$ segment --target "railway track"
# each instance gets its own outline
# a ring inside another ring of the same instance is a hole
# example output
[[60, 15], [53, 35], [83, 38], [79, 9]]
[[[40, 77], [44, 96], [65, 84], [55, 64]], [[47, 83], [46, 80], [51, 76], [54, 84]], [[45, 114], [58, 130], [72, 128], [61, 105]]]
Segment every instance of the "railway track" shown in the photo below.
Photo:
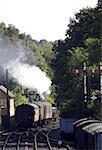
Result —
[[3, 150], [12, 150], [10, 149], [17, 150], [31, 150], [29, 149], [34, 150], [40, 150], [42, 148], [50, 150], [52, 150], [51, 145], [50, 147], [50, 143], [48, 143], [48, 138], [46, 134], [42, 132], [42, 130], [40, 131], [36, 131], [35, 133], [31, 131], [26, 131], [19, 133], [21, 132], [13, 132], [7, 135], [7, 136], [3, 142], [1, 143], [0, 144], [0, 149]]
[[[52, 141], [54, 140], [49, 138], [50, 131], [51, 133], [53, 129], [46, 128], [43, 128], [39, 129], [38, 131], [38, 129], [22, 131], [5, 132], [2, 132], [0, 143], [0, 150], [56, 150], [58, 149], [57, 146], [58, 141]], [[61, 148], [61, 150], [70, 150], [67, 148]]]
[[52, 150], [52, 148], [49, 137], [48, 137], [47, 133], [46, 133], [42, 130], [40, 131], [36, 134], [35, 140], [36, 142], [36, 149], [34, 150], [39, 150], [43, 148], [48, 150]]

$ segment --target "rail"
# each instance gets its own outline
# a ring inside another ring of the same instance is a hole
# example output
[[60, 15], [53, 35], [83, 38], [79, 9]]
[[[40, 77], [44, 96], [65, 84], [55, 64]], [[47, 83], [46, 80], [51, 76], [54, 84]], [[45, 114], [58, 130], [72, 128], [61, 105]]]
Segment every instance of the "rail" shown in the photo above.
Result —
[[5, 150], [8, 142], [11, 136], [17, 132], [12, 132], [14, 133], [10, 133], [6, 139], [4, 143], [4, 145], [2, 149], [3, 150]]
[[34, 136], [38, 133], [34, 134], [31, 130], [30, 133], [33, 137], [33, 145], [34, 143], [33, 148], [35, 150], [37, 150], [37, 145], [36, 140], [36, 136]]
[[53, 150], [52, 149], [49, 137], [47, 136], [49, 135], [42, 132], [42, 134], [46, 137], [49, 150]]
[[17, 146], [17, 150], [20, 150], [20, 142], [23, 135], [20, 135], [18, 139]]
[[[51, 133], [52, 132], [56, 130], [57, 129], [54, 129], [50, 128], [50, 130], [47, 134], [49, 138], [49, 140], [53, 142], [58, 143], [58, 141], [57, 140], [50, 137], [49, 136]], [[64, 145], [68, 150], [72, 150], [72, 148], [67, 144], [63, 141], [62, 142], [62, 146], [64, 143]]]
[[[23, 131], [15, 131], [11, 133], [7, 132], [7, 134], [3, 134], [3, 137], [1, 138], [5, 137], [4, 140], [6, 141], [2, 142], [2, 150], [6, 150], [9, 146], [15, 146], [13, 147], [17, 150], [23, 149], [21, 148], [23, 147], [28, 150], [30, 147], [34, 150], [39, 150], [41, 146], [42, 148], [45, 147], [49, 149], [49, 150], [53, 150], [53, 145], [54, 147], [58, 146], [58, 140], [56, 140], [52, 138], [49, 136], [51, 132], [54, 132], [52, 131], [56, 130], [55, 126], [51, 125], [53, 126], [47, 126], [43, 128], [35, 129], [34, 128], [29, 130]], [[69, 146], [67, 144], [66, 148], [69, 150], [71, 150]], [[40, 137], [42, 138], [39, 138]]]

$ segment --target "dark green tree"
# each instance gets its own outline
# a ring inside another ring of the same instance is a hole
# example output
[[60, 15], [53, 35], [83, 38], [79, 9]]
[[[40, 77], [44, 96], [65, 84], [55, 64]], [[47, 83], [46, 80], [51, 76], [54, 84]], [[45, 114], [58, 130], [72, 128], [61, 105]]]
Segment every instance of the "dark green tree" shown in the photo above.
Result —
[[[68, 28], [66, 31], [66, 39], [58, 44], [54, 48], [55, 55], [56, 57], [53, 65], [55, 70], [55, 77], [54, 81], [57, 87], [57, 89], [59, 88], [60, 90], [56, 90], [57, 94], [57, 100], [62, 100], [61, 106], [64, 106], [65, 110], [66, 113], [62, 112], [63, 115], [70, 113], [73, 108], [74, 112], [74, 117], [77, 111], [77, 116], [81, 116], [83, 112], [84, 108], [83, 95], [83, 75], [82, 71], [83, 67], [83, 61], [87, 62], [88, 68], [96, 66], [96, 70], [99, 66], [99, 64], [101, 57], [101, 21], [102, 11], [101, 7], [97, 6], [94, 8], [88, 8], [80, 10], [79, 12], [75, 14], [75, 18], [70, 20], [70, 23], [68, 24]], [[94, 109], [95, 103], [93, 104], [89, 99], [87, 110], [90, 115], [91, 113]], [[91, 74], [89, 74], [88, 78], [88, 82], [91, 82]], [[90, 86], [90, 87], [88, 87], [92, 89], [88, 90], [90, 91], [90, 96], [92, 91], [93, 93], [92, 86]], [[75, 69], [79, 69], [79, 73], [75, 74]], [[62, 69], [58, 69], [60, 65]], [[94, 80], [98, 77], [96, 76], [95, 76]], [[96, 111], [93, 112], [98, 112], [95, 108]], [[98, 84], [98, 83], [99, 82], [95, 83]], [[62, 98], [58, 99], [60, 97]]]

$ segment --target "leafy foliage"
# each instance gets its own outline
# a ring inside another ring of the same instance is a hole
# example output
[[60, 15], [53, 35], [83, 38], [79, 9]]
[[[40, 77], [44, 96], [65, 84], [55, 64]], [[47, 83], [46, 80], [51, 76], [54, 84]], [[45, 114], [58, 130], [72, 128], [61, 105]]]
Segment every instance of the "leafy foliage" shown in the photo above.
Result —
[[100, 96], [97, 96], [97, 102], [98, 104], [90, 99], [90, 95], [91, 96], [93, 91], [98, 90], [99, 92], [99, 73], [95, 75], [95, 72], [88, 72], [87, 76], [87, 81], [88, 87], [89, 97], [87, 104], [84, 104], [83, 97], [83, 63], [86, 62], [88, 66], [88, 71], [90, 69], [94, 70], [99, 68], [99, 65], [101, 58], [101, 14], [102, 10], [99, 4], [96, 8], [88, 8], [80, 10], [79, 12], [75, 14], [75, 18], [71, 19], [70, 18], [70, 23], [68, 24], [68, 28], [66, 31], [66, 38], [64, 41], [60, 41], [56, 42], [53, 49], [54, 49], [55, 55], [56, 56], [54, 62], [53, 61], [52, 65], [54, 68], [55, 72], [55, 76], [54, 81], [57, 87], [56, 94], [57, 92], [57, 96], [56, 98], [59, 104], [60, 112], [61, 110], [61, 115], [64, 117], [76, 117], [80, 117], [83, 115], [98, 115], [100, 114], [97, 106], [99, 106]]
[[19, 105], [28, 103], [29, 100], [25, 97], [27, 96], [22, 95], [21, 92], [21, 88], [18, 86], [16, 86], [13, 90], [13, 91], [15, 95], [15, 107], [17, 107]]

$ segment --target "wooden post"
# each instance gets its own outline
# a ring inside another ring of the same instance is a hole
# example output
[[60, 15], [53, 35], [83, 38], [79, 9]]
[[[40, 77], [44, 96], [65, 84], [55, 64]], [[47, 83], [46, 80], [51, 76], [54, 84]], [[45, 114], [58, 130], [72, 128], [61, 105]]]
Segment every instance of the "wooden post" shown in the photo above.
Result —
[[9, 127], [10, 112], [10, 107], [9, 100], [9, 96], [8, 91], [9, 93], [8, 88], [8, 70], [6, 70], [6, 82], [7, 94], [7, 123]]

